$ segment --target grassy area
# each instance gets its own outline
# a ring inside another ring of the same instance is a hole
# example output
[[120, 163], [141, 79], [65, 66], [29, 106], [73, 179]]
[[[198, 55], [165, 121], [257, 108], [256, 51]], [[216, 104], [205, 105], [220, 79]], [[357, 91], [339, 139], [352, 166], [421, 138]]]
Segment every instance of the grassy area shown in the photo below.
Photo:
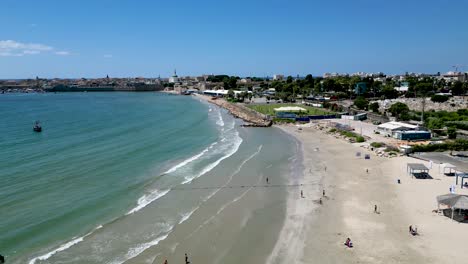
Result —
[[356, 142], [360, 143], [365, 142], [365, 138], [362, 136], [353, 132], [343, 130], [339, 130], [335, 128], [331, 128], [328, 132], [331, 133], [338, 133], [343, 136], [347, 138], [349, 138], [355, 141]]
[[296, 106], [303, 107], [301, 108], [307, 109], [308, 113], [298, 113], [298, 115], [323, 115], [334, 114], [334, 112], [331, 112], [325, 109], [302, 105], [294, 104], [263, 104], [253, 105], [251, 104], [246, 106], [256, 111], [264, 114], [273, 116], [275, 113], [274, 109], [277, 108], [281, 107]]
[[361, 143], [361, 142], [365, 142], [365, 138], [353, 132], [340, 130], [338, 132], [342, 135], [348, 138], [353, 138], [356, 142]]
[[369, 145], [375, 148], [380, 148], [384, 146], [385, 146], [385, 144], [381, 142], [373, 142]]
[[289, 119], [277, 118], [273, 118], [273, 122], [276, 123], [294, 123], [297, 122], [293, 119]]

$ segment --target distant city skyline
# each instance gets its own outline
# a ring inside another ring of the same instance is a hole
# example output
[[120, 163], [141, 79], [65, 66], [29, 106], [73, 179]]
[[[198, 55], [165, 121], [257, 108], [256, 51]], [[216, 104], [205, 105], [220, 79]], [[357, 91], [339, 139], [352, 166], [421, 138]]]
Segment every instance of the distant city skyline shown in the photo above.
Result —
[[394, 1], [346, 0], [316, 1], [279, 0], [267, 1], [216, 1], [212, 0], [190, 1], [134, 1], [62, 1], [4, 0], [2, 8], [3, 14], [0, 18], [0, 79], [51, 78], [70, 78], [129, 77], [170, 77], [176, 67], [179, 76], [194, 76], [206, 74], [224, 74], [242, 76], [271, 77], [276, 74], [305, 76], [309, 73], [319, 77], [327, 72], [349, 73], [362, 72], [383, 72], [387, 74], [402, 74], [406, 72], [431, 73], [454, 71], [456, 65], [459, 71], [468, 72], [468, 32], [466, 28], [468, 17], [465, 12], [468, 8], [468, 1], [456, 1], [449, 3], [434, 0]]

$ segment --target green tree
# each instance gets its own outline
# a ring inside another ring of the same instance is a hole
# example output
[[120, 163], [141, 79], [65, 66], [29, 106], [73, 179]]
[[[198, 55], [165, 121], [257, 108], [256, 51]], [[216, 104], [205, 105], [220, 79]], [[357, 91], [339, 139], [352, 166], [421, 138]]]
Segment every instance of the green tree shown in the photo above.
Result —
[[409, 111], [409, 107], [405, 104], [400, 102], [398, 102], [394, 104], [389, 108], [389, 112], [398, 119], [401, 119], [402, 115], [408, 115]]
[[328, 78], [324, 79], [324, 80], [322, 84], [322, 88], [323, 86], [324, 91], [334, 91], [335, 87], [335, 80], [331, 78]]
[[466, 86], [461, 83], [463, 82], [457, 81], [452, 84], [452, 88], [451, 91], [453, 95], [462, 95], [466, 93], [465, 88]]
[[427, 97], [432, 91], [433, 93], [433, 85], [430, 83], [418, 83], [414, 86], [414, 90], [416, 94], [416, 97]]
[[372, 85], [371, 90], [373, 97], [376, 97], [379, 93], [380, 95], [380, 93], [382, 89], [382, 82], [378, 81], [374, 81]]
[[373, 112], [378, 112], [379, 110], [379, 104], [376, 102], [374, 102], [369, 105], [369, 109]]
[[369, 104], [369, 103], [364, 97], [360, 96], [358, 97], [354, 100], [354, 104], [357, 108], [362, 110], [367, 109], [367, 108]]
[[434, 95], [431, 97], [431, 101], [435, 102], [440, 103], [446, 102], [449, 98], [448, 96], [442, 95]]
[[232, 98], [230, 99], [234, 98], [234, 94], [235, 95], [233, 90], [231, 89], [229, 89], [227, 94], [228, 98]]
[[308, 85], [310, 86], [308, 87], [313, 87], [314, 83], [314, 80], [312, 75], [310, 74], [308, 74], [305, 78], [304, 80], [307, 86]]
[[436, 129], [442, 129], [444, 126], [444, 124], [442, 120], [438, 118], [430, 117], [426, 120], [425, 126], [429, 129], [431, 130]]
[[456, 139], [457, 133], [456, 128], [452, 127], [448, 127], [450, 128], [447, 128], [447, 134], [449, 139]]
[[232, 76], [230, 77], [224, 77], [222, 81], [223, 81], [224, 89], [233, 89], [237, 88], [237, 83], [238, 77]]
[[292, 76], [288, 76], [286, 82], [287, 84], [288, 82], [288, 84], [293, 82], [293, 80]]
[[398, 97], [398, 91], [394, 89], [395, 88], [391, 85], [385, 85], [381, 91], [382, 95], [386, 98], [384, 99], [394, 99]]

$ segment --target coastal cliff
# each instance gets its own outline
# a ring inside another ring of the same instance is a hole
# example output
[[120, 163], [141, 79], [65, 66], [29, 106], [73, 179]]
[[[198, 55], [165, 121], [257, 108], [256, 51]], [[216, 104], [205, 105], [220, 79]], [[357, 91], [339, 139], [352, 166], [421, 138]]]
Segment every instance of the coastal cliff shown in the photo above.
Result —
[[197, 94], [196, 96], [211, 103], [226, 109], [235, 117], [243, 120], [247, 123], [242, 126], [255, 127], [269, 127], [272, 125], [272, 121], [268, 119], [267, 116], [257, 112], [244, 106], [245, 105], [231, 103], [221, 98], [213, 98], [208, 96], [202, 95]]

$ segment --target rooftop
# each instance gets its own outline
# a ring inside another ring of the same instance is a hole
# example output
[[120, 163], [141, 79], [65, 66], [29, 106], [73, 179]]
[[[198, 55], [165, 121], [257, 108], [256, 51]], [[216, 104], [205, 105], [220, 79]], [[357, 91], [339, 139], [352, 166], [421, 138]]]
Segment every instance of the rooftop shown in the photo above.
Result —
[[397, 129], [401, 127], [404, 127], [410, 129], [416, 129], [418, 126], [405, 123], [393, 121], [391, 122], [385, 123], [378, 126], [378, 128], [388, 129], [392, 130]]

